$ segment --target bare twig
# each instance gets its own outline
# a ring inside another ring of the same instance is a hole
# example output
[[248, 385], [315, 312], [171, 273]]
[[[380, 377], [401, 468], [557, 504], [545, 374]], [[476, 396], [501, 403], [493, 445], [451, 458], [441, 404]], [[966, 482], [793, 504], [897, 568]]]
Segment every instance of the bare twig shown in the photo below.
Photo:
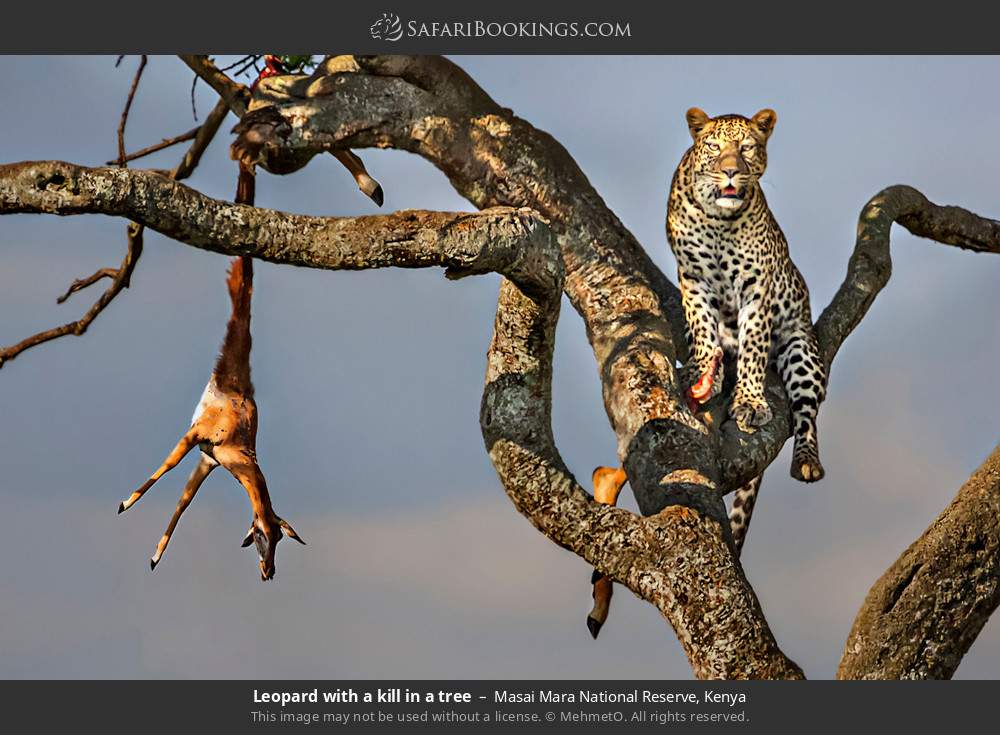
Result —
[[256, 73], [260, 73], [257, 67], [261, 55], [252, 55], [246, 63], [237, 70], [233, 72], [233, 76], [247, 75], [251, 69]]
[[196, 122], [198, 120], [196, 100], [195, 96], [197, 84], [199, 78], [196, 74], [192, 80], [190, 91], [190, 99], [193, 118]]
[[[124, 259], [118, 269], [114, 273], [112, 284], [80, 319], [36, 334], [14, 345], [0, 350], [0, 368], [27, 349], [70, 334], [77, 336], [84, 334], [89, 326], [122, 290], [128, 287], [132, 273], [141, 254], [143, 245], [143, 227], [131, 222], [128, 227], [128, 249]], [[72, 285], [61, 303], [75, 289]]]
[[119, 270], [111, 268], [101, 268], [92, 275], [82, 279], [78, 279], [73, 282], [65, 293], [57, 299], [57, 304], [62, 304], [74, 293], [90, 286], [103, 278], [109, 278], [114, 279], [118, 274]]
[[118, 157], [119, 165], [125, 165], [127, 159], [124, 141], [124, 134], [127, 123], [129, 112], [143, 72], [147, 63], [147, 55], [142, 55], [128, 94], [126, 102], [123, 108], [118, 129]]
[[259, 57], [261, 55], [250, 54], [239, 59], [235, 62], [219, 70], [224, 73], [228, 72], [237, 67], [241, 68], [234, 73], [234, 75], [238, 75], [251, 67]]
[[152, 154], [186, 141], [193, 139], [201, 128], [201, 125], [190, 130], [175, 137], [163, 139], [160, 143], [155, 144], [131, 153], [127, 154], [124, 160], [119, 159], [107, 161], [107, 165], [120, 165]]

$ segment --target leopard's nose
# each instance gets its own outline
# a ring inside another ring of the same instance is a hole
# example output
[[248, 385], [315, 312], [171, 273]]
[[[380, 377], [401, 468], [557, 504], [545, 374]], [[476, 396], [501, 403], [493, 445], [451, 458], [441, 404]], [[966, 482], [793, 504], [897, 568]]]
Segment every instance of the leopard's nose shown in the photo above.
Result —
[[739, 172], [738, 168], [727, 168], [723, 169], [723, 173], [731, 180], [735, 179]]

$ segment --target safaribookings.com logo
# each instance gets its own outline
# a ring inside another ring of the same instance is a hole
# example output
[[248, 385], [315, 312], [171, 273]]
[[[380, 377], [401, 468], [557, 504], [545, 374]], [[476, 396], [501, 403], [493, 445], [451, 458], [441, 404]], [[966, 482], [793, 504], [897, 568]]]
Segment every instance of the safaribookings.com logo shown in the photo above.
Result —
[[403, 33], [402, 25], [399, 16], [391, 13], [383, 13], [382, 17], [370, 27], [370, 31], [372, 38], [377, 40], [396, 41], [402, 37]]
[[612, 21], [490, 22], [478, 20], [474, 21], [426, 22], [410, 20], [404, 25], [399, 16], [393, 13], [383, 13], [381, 17], [371, 25], [370, 32], [373, 39], [394, 42], [405, 36], [409, 38], [565, 38], [613, 38], [632, 37], [629, 22]]

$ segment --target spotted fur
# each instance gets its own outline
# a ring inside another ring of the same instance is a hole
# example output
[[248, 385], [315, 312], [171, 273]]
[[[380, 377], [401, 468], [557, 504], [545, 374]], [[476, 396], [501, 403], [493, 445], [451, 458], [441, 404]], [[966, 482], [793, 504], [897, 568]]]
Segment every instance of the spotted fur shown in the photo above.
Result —
[[[789, 256], [787, 242], [766, 201], [758, 182], [767, 165], [766, 144], [777, 120], [774, 111], [765, 108], [749, 119], [738, 114], [711, 118], [695, 107], [686, 113], [693, 144], [684, 155], [674, 175], [668, 206], [667, 233], [677, 264], [691, 350], [686, 384], [704, 384], [706, 374], [712, 384], [706, 395], [696, 397], [703, 403], [722, 390], [724, 368], [716, 356], [721, 349], [731, 360], [735, 354], [737, 379], [729, 412], [743, 431], [752, 432], [772, 419], [764, 394], [764, 379], [769, 360], [775, 363], [791, 403], [794, 437], [792, 476], [807, 483], [821, 479], [825, 473], [819, 460], [816, 424], [818, 408], [825, 396], [826, 375], [813, 329], [807, 285]], [[741, 546], [760, 482], [758, 477], [737, 492], [730, 523]]]

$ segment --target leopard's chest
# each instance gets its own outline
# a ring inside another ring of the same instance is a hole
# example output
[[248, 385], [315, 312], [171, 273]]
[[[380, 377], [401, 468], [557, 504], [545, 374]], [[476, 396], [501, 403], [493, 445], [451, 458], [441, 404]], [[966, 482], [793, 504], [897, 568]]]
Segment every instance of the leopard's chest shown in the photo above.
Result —
[[745, 281], [750, 278], [759, 278], [768, 266], [766, 242], [749, 223], [737, 223], [730, 225], [715, 225], [707, 223], [687, 238], [691, 244], [689, 260], [712, 282], [718, 292], [734, 299]]

